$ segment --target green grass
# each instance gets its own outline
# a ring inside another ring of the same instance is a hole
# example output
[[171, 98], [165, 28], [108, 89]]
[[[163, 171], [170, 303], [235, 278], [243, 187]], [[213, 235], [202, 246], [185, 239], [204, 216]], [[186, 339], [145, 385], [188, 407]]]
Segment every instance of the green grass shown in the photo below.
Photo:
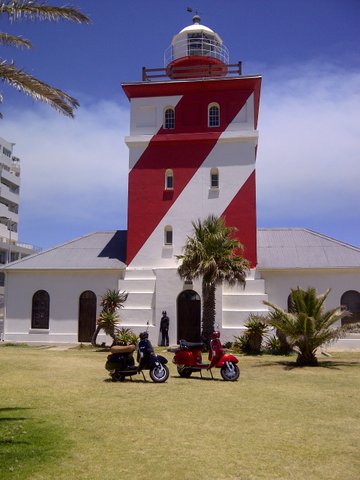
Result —
[[109, 382], [104, 366], [107, 353], [86, 348], [61, 351], [10, 346], [0, 349], [0, 480], [47, 480], [52, 477], [61, 480], [193, 479], [244, 480], [358, 480], [360, 476], [360, 353], [334, 353], [332, 358], [323, 358], [320, 368], [292, 368], [293, 357], [262, 356], [258, 357], [240, 357], [241, 376], [238, 382], [223, 382], [217, 370], [214, 381], [192, 377], [188, 379], [179, 378], [173, 365], [169, 364], [171, 374], [167, 384], [144, 383], [138, 375], [133, 382], [115, 383]]

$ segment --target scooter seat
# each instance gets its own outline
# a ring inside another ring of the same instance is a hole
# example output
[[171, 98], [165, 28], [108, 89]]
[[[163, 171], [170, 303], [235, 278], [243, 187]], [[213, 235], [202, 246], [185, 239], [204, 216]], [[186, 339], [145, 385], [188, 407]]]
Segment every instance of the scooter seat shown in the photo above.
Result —
[[183, 339], [179, 341], [180, 349], [184, 349], [201, 348], [201, 350], [204, 346], [205, 345], [201, 342], [189, 342]]
[[131, 353], [135, 351], [136, 347], [133, 345], [119, 346], [121, 345], [115, 345], [110, 348], [110, 352], [113, 353], [120, 354]]

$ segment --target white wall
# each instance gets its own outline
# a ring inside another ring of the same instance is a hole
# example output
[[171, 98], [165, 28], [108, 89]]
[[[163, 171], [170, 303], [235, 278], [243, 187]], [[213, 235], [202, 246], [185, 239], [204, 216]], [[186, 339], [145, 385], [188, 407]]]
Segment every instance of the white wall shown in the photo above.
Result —
[[[89, 290], [93, 291], [97, 297], [98, 313], [100, 309], [100, 299], [107, 289], [117, 289], [121, 271], [44, 271], [40, 272], [32, 271], [28, 272], [8, 271], [6, 282], [6, 305], [4, 330], [6, 341], [33, 342], [67, 342], [76, 343], [78, 339], [78, 326], [79, 298], [82, 292]], [[48, 331], [31, 330], [31, 321], [32, 299], [34, 293], [39, 290], [46, 290], [50, 297], [50, 319]], [[100, 337], [100, 341], [105, 340]]]
[[360, 291], [360, 271], [348, 269], [329, 269], [327, 270], [297, 270], [289, 271], [283, 270], [265, 271], [261, 271], [261, 276], [265, 281], [265, 286], [270, 302], [274, 303], [283, 308], [287, 309], [287, 301], [291, 288], [299, 287], [306, 289], [309, 287], [315, 287], [319, 294], [324, 293], [328, 288], [332, 288], [325, 304], [326, 309], [339, 307], [342, 294], [348, 290], [355, 290]]

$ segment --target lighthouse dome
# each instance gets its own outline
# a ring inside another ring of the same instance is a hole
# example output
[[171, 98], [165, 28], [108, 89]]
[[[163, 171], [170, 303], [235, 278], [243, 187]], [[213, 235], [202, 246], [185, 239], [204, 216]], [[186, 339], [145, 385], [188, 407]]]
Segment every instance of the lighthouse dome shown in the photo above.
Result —
[[[197, 22], [182, 29], [178, 34], [174, 36], [173, 41], [179, 36], [182, 35], [189, 33], [205, 32], [217, 38], [220, 43], [222, 43], [222, 41], [219, 36], [213, 30], [208, 27]], [[199, 17], [195, 17], [193, 18], [197, 18], [201, 19]]]
[[[200, 23], [200, 17], [196, 14], [193, 18], [193, 24], [184, 28], [177, 34], [173, 38], [171, 44], [165, 52], [165, 66], [170, 78], [189, 78], [209, 76], [221, 76], [226, 75], [227, 69], [226, 65], [229, 63], [229, 57], [228, 50], [219, 35], [208, 27]], [[206, 66], [211, 68], [202, 69], [196, 68], [202, 66]]]

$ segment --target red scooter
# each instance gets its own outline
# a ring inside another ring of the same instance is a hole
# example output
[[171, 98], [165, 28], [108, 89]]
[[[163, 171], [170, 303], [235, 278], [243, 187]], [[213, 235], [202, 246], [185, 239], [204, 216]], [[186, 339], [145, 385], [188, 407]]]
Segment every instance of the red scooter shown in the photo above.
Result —
[[237, 367], [238, 360], [233, 354], [226, 354], [221, 344], [219, 331], [214, 331], [210, 341], [210, 349], [208, 358], [211, 363], [202, 363], [202, 351], [204, 347], [204, 343], [194, 343], [183, 340], [179, 340], [179, 347], [175, 348], [169, 348], [168, 351], [175, 353], [173, 363], [177, 365], [177, 369], [180, 376], [185, 378], [189, 378], [193, 372], [199, 372], [202, 377], [202, 370], [209, 370], [212, 378], [212, 367], [220, 368], [221, 377], [226, 381], [235, 381], [239, 378], [240, 372], [238, 365]]

